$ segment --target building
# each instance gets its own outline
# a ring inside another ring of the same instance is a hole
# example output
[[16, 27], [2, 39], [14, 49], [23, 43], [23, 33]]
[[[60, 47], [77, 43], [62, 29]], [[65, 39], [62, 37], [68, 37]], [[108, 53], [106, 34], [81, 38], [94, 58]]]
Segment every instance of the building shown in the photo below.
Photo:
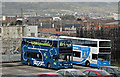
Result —
[[17, 17], [18, 16], [3, 16], [2, 21], [2, 26], [8, 26], [6, 25], [12, 22], [14, 22], [15, 24]]
[[25, 26], [24, 29], [24, 36], [31, 37], [38, 37], [38, 26]]
[[0, 29], [0, 36], [2, 40], [7, 40], [20, 39], [23, 37], [37, 37], [38, 36], [37, 32], [38, 34], [38, 27], [36, 26], [1, 26]]
[[113, 16], [114, 16], [114, 20], [120, 20], [120, 14], [118, 13], [114, 13]]
[[4, 40], [18, 39], [20, 39], [23, 35], [23, 27], [17, 26], [18, 27], [14, 26], [8, 26], [10, 27], [5, 26], [1, 26], [0, 29], [1, 30], [0, 33], [1, 39]]
[[37, 36], [38, 31], [37, 26], [1, 26], [0, 29], [0, 51], [1, 49], [0, 54], [2, 52], [3, 55], [7, 55], [10, 54], [8, 55], [12, 54], [10, 55], [15, 54], [20, 54], [21, 40], [22, 37], [37, 37], [38, 35]]

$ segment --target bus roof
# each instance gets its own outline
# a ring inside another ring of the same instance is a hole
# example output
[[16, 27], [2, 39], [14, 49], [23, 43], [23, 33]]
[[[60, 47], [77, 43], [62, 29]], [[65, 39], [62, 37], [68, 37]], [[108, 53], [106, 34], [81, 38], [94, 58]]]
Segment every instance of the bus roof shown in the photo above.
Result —
[[47, 38], [43, 38], [31, 37], [22, 37], [22, 39], [33, 39], [42, 40], [46, 39], [47, 40], [51, 40], [54, 41], [52, 40], [57, 41], [60, 40], [58, 41], [69, 40], [67, 39], [55, 39]]
[[74, 39], [86, 40], [95, 41], [112, 41], [110, 40], [102, 39], [98, 39], [86, 38], [75, 37], [65, 36], [59, 36], [63, 38]]

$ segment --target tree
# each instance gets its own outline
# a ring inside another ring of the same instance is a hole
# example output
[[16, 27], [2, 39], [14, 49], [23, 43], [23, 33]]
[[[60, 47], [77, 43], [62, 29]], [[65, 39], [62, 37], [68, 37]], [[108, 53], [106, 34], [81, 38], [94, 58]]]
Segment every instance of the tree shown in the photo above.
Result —
[[15, 22], [10, 22], [10, 26], [16, 25]]
[[60, 17], [64, 20], [75, 20], [75, 17], [72, 15], [67, 15]]
[[21, 20], [17, 20], [16, 23], [16, 25], [22, 25], [23, 22]]

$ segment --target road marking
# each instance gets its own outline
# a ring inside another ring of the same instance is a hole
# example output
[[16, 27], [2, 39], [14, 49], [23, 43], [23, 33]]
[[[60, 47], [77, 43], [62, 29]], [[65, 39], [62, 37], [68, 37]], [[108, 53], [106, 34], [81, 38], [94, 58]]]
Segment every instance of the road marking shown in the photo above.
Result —
[[23, 70], [19, 70], [17, 71], [21, 71]]
[[28, 71], [23, 71], [26, 72]]
[[6, 67], [2, 67], [2, 69], [9, 69]]

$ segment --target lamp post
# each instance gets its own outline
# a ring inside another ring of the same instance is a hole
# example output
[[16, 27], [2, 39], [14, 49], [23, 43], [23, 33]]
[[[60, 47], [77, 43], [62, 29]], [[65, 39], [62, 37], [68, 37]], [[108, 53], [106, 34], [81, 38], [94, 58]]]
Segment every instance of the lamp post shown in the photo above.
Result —
[[40, 33], [42, 37], [42, 22], [40, 23], [41, 29], [41, 33]]
[[60, 22], [60, 32], [62, 32], [62, 27], [61, 20], [59, 20]]

